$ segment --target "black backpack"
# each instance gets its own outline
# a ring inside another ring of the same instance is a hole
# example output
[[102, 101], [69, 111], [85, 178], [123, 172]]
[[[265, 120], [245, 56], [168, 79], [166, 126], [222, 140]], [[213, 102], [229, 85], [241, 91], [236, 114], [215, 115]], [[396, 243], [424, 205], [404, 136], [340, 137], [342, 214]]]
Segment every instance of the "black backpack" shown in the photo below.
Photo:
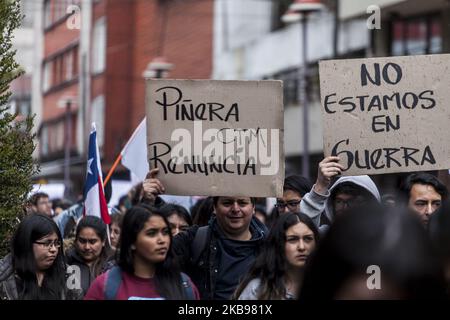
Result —
[[200, 257], [210, 242], [210, 228], [208, 225], [206, 226], [199, 227], [191, 244], [191, 261], [194, 266], [196, 265]]

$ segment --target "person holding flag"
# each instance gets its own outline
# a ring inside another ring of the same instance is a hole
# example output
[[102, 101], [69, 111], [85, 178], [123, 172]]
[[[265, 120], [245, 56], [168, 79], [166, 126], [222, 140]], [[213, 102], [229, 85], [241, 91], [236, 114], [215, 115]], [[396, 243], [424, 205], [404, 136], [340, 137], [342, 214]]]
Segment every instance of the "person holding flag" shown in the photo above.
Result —
[[92, 129], [89, 138], [87, 173], [84, 189], [84, 200], [85, 208], [84, 215], [89, 216], [89, 215], [96, 216], [102, 219], [105, 224], [110, 224], [110, 218], [104, 192], [102, 173], [100, 162], [99, 149], [98, 149], [95, 123], [92, 123]]
[[[72, 220], [74, 224], [83, 216], [95, 216], [100, 218], [107, 225], [111, 223], [109, 211], [107, 204], [107, 196], [105, 195], [104, 186], [107, 184], [103, 182], [99, 153], [96, 136], [96, 130], [95, 123], [92, 123], [92, 130], [89, 137], [88, 155], [86, 180], [84, 187], [84, 196], [83, 201], [76, 204], [65, 210], [56, 217], [54, 219], [64, 239], [67, 235], [69, 230], [66, 230], [68, 224]], [[108, 233], [108, 239], [110, 238]]]
[[76, 266], [80, 272], [81, 293], [78, 297], [82, 298], [95, 278], [108, 269], [111, 265], [112, 252], [110, 248], [110, 244], [108, 230], [107, 226], [110, 222], [110, 217], [104, 193], [102, 174], [100, 163], [99, 151], [97, 141], [95, 123], [93, 123], [89, 139], [87, 170], [86, 180], [84, 188], [84, 216], [77, 225], [75, 240], [73, 248], [69, 249], [67, 253], [67, 261], [69, 265]]

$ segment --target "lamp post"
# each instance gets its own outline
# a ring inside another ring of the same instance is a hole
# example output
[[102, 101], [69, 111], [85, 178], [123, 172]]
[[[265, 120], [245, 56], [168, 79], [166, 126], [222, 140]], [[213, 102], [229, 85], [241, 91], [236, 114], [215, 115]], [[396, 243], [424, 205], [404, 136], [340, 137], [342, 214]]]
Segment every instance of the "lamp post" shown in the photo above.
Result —
[[289, 7], [288, 11], [282, 16], [282, 21], [286, 23], [292, 23], [301, 20], [301, 31], [300, 35], [301, 37], [300, 41], [302, 53], [302, 58], [299, 70], [299, 80], [298, 91], [299, 103], [303, 108], [303, 144], [302, 167], [302, 175], [309, 179], [310, 175], [309, 164], [309, 138], [308, 115], [308, 101], [306, 93], [306, 84], [308, 72], [307, 57], [307, 23], [310, 13], [317, 12], [323, 9], [324, 6], [320, 0], [295, 0]]
[[173, 67], [173, 64], [168, 62], [165, 57], [161, 56], [157, 57], [155, 57], [147, 66], [146, 70], [143, 72], [143, 76], [145, 79], [158, 78], [156, 79], [164, 78], [167, 74]]

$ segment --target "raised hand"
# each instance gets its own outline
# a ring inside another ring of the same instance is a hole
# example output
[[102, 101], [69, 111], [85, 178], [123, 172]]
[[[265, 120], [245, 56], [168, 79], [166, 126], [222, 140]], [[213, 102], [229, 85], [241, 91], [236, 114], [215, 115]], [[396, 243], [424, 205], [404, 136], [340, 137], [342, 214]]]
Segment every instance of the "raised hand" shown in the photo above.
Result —
[[339, 162], [339, 157], [335, 156], [330, 156], [325, 158], [319, 163], [318, 170], [318, 175], [314, 189], [317, 192], [324, 195], [327, 191], [332, 178], [333, 177], [341, 174], [344, 168]]
[[146, 177], [146, 178], [143, 183], [143, 196], [144, 198], [152, 203], [154, 203], [155, 200], [157, 196], [164, 193], [165, 189], [160, 180], [156, 178], [157, 173], [158, 175], [159, 169], [157, 168], [153, 168], [155, 169], [150, 170]]

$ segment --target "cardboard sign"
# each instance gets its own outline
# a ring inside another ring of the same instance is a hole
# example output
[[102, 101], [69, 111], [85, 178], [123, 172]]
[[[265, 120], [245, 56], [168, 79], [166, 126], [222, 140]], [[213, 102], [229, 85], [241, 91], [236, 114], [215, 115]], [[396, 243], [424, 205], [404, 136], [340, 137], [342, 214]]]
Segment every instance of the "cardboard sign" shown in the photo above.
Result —
[[341, 162], [345, 169], [344, 175], [376, 174], [400, 172], [446, 169], [450, 168], [450, 150], [448, 136], [450, 125], [450, 55], [433, 55], [345, 60], [320, 61], [321, 102], [324, 125], [324, 156], [335, 155], [341, 157]]
[[158, 177], [166, 188], [166, 193], [176, 195], [233, 196], [274, 197], [282, 196], [284, 177], [283, 114], [282, 81], [228, 81], [206, 80], [165, 80], [153, 79], [147, 81], [146, 98], [148, 157], [150, 168], [160, 168]]

